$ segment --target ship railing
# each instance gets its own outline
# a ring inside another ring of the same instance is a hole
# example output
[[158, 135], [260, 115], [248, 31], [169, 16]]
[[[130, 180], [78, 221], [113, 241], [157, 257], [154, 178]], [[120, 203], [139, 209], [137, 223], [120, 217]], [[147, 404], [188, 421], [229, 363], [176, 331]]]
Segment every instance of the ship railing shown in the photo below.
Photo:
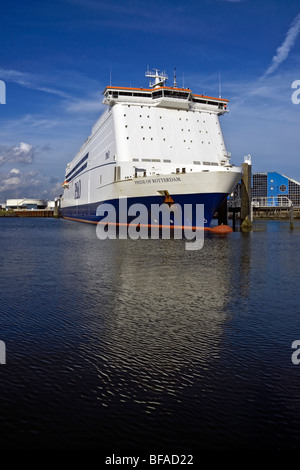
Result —
[[292, 207], [293, 205], [292, 201], [286, 196], [278, 195], [277, 196], [261, 197], [256, 197], [252, 198], [252, 206], [253, 208], [272, 207]]

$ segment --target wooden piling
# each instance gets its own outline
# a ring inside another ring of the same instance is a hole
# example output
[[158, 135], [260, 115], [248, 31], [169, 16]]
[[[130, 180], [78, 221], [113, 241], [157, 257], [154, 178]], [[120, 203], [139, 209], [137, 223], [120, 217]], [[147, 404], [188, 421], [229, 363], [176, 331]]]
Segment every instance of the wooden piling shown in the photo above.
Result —
[[294, 212], [293, 203], [290, 207], [290, 229], [293, 229], [294, 227], [293, 222], [294, 216]]
[[59, 218], [61, 214], [60, 209], [60, 201], [57, 197], [55, 200], [54, 214], [52, 215], [56, 218]]
[[241, 231], [246, 232], [250, 232], [252, 229], [252, 209], [251, 204], [252, 200], [251, 189], [251, 173], [252, 171], [251, 158], [250, 154], [247, 158], [246, 156], [242, 165], [243, 171], [243, 175], [241, 181]]

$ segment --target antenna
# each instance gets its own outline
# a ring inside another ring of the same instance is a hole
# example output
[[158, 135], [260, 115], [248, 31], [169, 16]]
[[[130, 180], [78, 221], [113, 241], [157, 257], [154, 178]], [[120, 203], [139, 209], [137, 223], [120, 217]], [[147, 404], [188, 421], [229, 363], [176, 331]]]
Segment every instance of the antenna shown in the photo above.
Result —
[[112, 75], [112, 69], [110, 65], [110, 85], [111, 87]]
[[176, 88], [177, 88], [176, 73], [176, 68], [174, 68], [174, 83], [173, 87]]
[[221, 98], [221, 82], [220, 69], [219, 72], [219, 98]]
[[183, 74], [183, 89], [184, 87], [184, 72]]

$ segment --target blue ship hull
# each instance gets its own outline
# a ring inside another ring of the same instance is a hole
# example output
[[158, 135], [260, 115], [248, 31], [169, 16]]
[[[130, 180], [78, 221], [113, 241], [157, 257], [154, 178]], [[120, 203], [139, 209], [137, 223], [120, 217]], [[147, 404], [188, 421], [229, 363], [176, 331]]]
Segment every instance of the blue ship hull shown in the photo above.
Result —
[[[182, 210], [182, 217], [176, 218], [176, 211], [172, 213], [171, 224], [178, 225], [190, 225], [194, 227], [200, 226], [196, 214], [196, 205], [204, 205], [204, 227], [210, 227], [211, 221], [216, 211], [227, 197], [227, 194], [221, 193], [202, 193], [200, 194], [185, 194], [171, 195], [175, 204], [180, 206]], [[61, 217], [89, 223], [99, 223], [103, 218], [105, 214], [97, 215], [97, 210], [104, 204], [109, 204], [114, 207], [116, 215], [116, 223], [120, 223], [119, 214], [119, 199], [114, 199], [95, 203], [66, 207], [61, 208]], [[127, 205], [128, 208], [135, 204], [142, 204], [147, 208], [148, 214], [148, 224], [150, 225], [154, 223], [151, 213], [151, 205], [162, 205], [164, 202], [164, 197], [160, 196], [148, 196], [146, 197], [127, 198]], [[130, 223], [135, 217], [130, 217], [126, 214], [121, 216], [122, 222]], [[172, 210], [172, 203], [169, 208]]]

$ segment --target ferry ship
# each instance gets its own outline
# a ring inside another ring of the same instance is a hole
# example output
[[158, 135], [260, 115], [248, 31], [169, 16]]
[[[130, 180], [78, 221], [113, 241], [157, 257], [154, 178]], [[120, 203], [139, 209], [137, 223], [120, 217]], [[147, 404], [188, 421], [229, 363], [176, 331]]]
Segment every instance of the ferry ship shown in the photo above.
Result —
[[230, 163], [230, 154], [226, 149], [218, 117], [228, 112], [228, 99], [195, 94], [188, 88], [177, 87], [175, 71], [173, 87], [166, 86], [167, 74], [158, 70], [146, 71], [145, 77], [150, 78], [149, 88], [140, 88], [113, 86], [107, 86], [103, 93], [103, 103], [108, 106], [93, 127], [91, 133], [71, 163], [67, 165], [61, 200], [61, 213], [64, 218], [93, 223], [100, 222], [99, 207], [105, 203], [109, 203], [118, 211], [122, 199], [127, 198], [128, 205], [140, 203], [147, 207], [149, 215], [148, 224], [154, 223], [151, 214], [151, 205], [166, 203], [171, 211], [173, 207], [190, 207], [190, 225], [198, 227], [194, 209], [199, 203], [204, 205], [204, 227], [209, 227], [214, 214], [226, 198], [233, 190], [242, 175], [242, 169]]

